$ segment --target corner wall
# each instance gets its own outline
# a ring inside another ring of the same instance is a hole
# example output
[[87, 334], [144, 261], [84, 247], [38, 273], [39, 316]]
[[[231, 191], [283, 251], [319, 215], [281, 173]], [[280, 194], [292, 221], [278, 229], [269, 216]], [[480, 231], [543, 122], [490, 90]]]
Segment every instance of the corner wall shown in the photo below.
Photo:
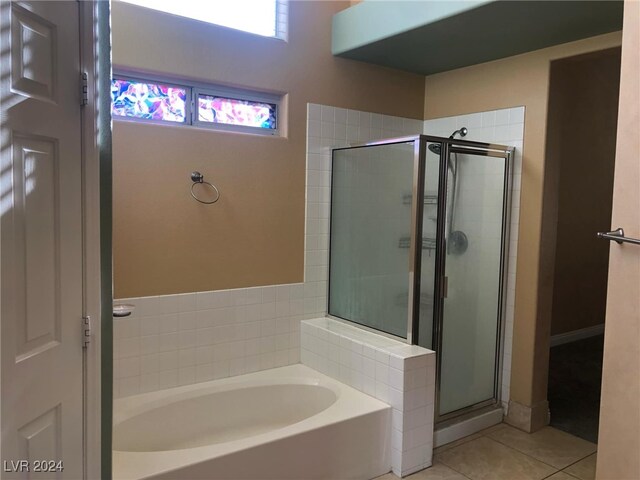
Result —
[[[254, 35], [114, 1], [113, 6], [113, 60], [115, 72], [120, 68], [206, 82], [286, 94], [286, 137], [271, 137], [223, 132], [199, 128], [114, 121], [113, 147], [114, 181], [114, 281], [116, 298], [161, 295], [301, 282], [303, 276], [306, 104], [310, 102], [422, 120], [424, 97], [424, 77], [418, 75], [333, 57], [330, 52], [331, 18], [335, 13], [349, 6], [349, 2], [298, 1], [290, 3], [288, 42]], [[190, 197], [190, 171], [199, 170], [220, 189], [221, 200], [214, 205], [200, 205]]]
[[525, 105], [527, 115], [524, 139], [520, 226], [519, 231], [511, 387], [511, 413], [524, 412], [515, 423], [525, 430], [537, 429], [547, 422], [546, 389], [547, 385], [550, 326], [550, 301], [552, 280], [549, 273], [549, 259], [541, 257], [540, 253], [546, 240], [542, 226], [542, 208], [545, 164], [544, 157], [550, 61], [556, 59], [617, 46], [621, 44], [621, 33], [616, 32], [512, 57], [426, 77], [425, 84], [425, 118], [429, 119], [511, 107], [515, 105]]

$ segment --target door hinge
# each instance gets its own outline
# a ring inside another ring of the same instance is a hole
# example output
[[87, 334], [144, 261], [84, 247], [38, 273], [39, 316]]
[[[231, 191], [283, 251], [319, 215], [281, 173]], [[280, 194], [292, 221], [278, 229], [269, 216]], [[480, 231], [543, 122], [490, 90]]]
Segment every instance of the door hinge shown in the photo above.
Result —
[[92, 332], [91, 325], [91, 317], [87, 315], [87, 316], [82, 317], [82, 345], [85, 349], [91, 341]]
[[81, 74], [80, 91], [80, 106], [84, 106], [88, 104], [88, 76], [87, 72], [82, 72]]

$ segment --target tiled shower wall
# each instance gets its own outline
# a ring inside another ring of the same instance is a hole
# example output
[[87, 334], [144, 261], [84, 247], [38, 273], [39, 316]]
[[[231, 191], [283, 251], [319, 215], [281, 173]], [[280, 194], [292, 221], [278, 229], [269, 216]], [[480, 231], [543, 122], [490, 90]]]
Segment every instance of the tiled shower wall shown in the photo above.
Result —
[[517, 248], [520, 211], [520, 202], [525, 110], [524, 106], [435, 119], [425, 121], [423, 133], [431, 135], [448, 137], [454, 131], [463, 127], [468, 127], [468, 135], [463, 139], [468, 140], [494, 143], [516, 147], [513, 166], [512, 201], [507, 272], [507, 295], [503, 329], [504, 333], [503, 340], [501, 394], [502, 403], [505, 410], [508, 404], [510, 385], [515, 292]]
[[421, 133], [423, 121], [310, 104], [308, 110], [304, 283], [117, 300], [118, 303], [131, 303], [137, 305], [134, 314], [129, 317], [114, 319], [114, 397], [120, 397], [252, 372], [300, 362], [300, 320], [325, 316], [326, 307], [330, 186], [330, 146], [343, 146], [355, 142]]

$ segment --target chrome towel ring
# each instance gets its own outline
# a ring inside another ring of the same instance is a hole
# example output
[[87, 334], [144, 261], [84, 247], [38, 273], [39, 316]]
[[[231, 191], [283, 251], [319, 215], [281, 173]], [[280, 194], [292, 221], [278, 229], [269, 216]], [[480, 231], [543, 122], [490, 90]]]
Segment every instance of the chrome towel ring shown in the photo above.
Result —
[[[220, 193], [216, 186], [209, 182], [204, 181], [204, 177], [199, 171], [195, 171], [191, 173], [190, 177], [192, 181], [191, 192], [192, 197], [197, 201], [203, 204], [212, 204], [217, 202], [220, 197]], [[206, 201], [199, 199], [196, 195], [194, 191], [195, 186], [199, 184], [203, 184], [208, 186], [215, 191], [215, 199], [210, 201]]]

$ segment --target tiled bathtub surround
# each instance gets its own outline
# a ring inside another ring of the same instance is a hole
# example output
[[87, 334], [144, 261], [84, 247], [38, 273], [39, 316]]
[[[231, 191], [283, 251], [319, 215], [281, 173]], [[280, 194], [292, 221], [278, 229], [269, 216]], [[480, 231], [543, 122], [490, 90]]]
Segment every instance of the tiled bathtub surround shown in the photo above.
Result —
[[366, 331], [332, 319], [320, 318], [301, 322], [301, 360], [304, 364], [393, 406], [392, 423], [392, 468], [396, 475], [403, 476], [430, 466], [432, 458], [435, 385], [435, 352], [420, 347], [408, 345], [392, 339]]
[[507, 273], [507, 288], [506, 309], [504, 319], [501, 396], [503, 407], [507, 408], [509, 397], [514, 314], [516, 267], [518, 234], [520, 210], [520, 200], [522, 169], [522, 155], [524, 132], [525, 108], [521, 107], [510, 108], [428, 120], [424, 122], [424, 134], [447, 137], [454, 131], [463, 127], [468, 127], [468, 133], [464, 140], [468, 140], [494, 143], [516, 147], [513, 166], [512, 201]]
[[152, 297], [120, 299], [116, 302], [136, 304], [133, 316], [114, 320], [114, 395], [118, 397], [241, 374], [299, 362], [299, 321], [325, 315], [326, 311], [330, 185], [330, 147], [358, 141], [420, 133], [423, 121], [309, 104], [307, 125], [305, 258], [304, 283]]
[[114, 395], [118, 397], [242, 374], [299, 362], [299, 322], [306, 314], [312, 316], [317, 312], [320, 292], [300, 284], [283, 285], [187, 294], [125, 299], [120, 302], [135, 304], [136, 308], [132, 316], [114, 319], [114, 356], [115, 376]]

